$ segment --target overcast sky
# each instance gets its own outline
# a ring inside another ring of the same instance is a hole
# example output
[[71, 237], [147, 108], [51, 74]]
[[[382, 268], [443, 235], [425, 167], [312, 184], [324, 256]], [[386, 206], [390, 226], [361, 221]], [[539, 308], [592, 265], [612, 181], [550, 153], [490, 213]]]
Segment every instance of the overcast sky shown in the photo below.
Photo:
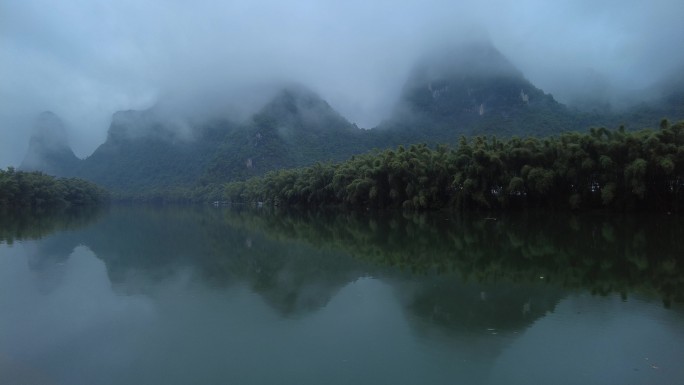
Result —
[[370, 128], [387, 116], [414, 61], [429, 47], [466, 36], [474, 30], [486, 31], [494, 45], [516, 65], [534, 84], [564, 101], [583, 84], [603, 84], [613, 90], [644, 89], [682, 66], [684, 55], [684, 0], [516, 0], [447, 1], [443, 0], [290, 0], [183, 1], [179, 0], [1, 0], [0, 5], [0, 167], [19, 164], [27, 146], [31, 123], [37, 113], [49, 109], [65, 119], [73, 148], [80, 158], [89, 155], [105, 138], [112, 113], [119, 110], [148, 108], [163, 99], [188, 112], [200, 111], [207, 106], [227, 109], [238, 101], [252, 100], [241, 93], [253, 85], [263, 86], [276, 81], [297, 81], [313, 89], [352, 122]]

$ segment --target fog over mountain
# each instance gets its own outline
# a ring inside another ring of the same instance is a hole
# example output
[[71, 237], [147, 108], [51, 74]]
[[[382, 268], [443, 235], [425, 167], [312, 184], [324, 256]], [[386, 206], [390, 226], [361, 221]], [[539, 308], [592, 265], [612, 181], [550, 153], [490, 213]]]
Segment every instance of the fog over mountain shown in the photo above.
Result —
[[297, 82], [315, 91], [348, 120], [368, 129], [377, 125], [390, 114], [414, 65], [427, 53], [471, 39], [487, 39], [536, 86], [562, 102], [571, 104], [594, 99], [615, 105], [649, 99], [684, 67], [684, 23], [679, 19], [684, 12], [684, 2], [676, 0], [577, 1], [503, 0], [478, 1], [412, 0], [400, 1], [287, 1], [259, 0], [230, 2], [162, 0], [139, 1], [71, 0], [52, 2], [10, 0], [0, 3], [0, 167], [19, 164], [28, 147], [31, 130], [39, 113], [50, 110], [62, 118], [76, 156], [86, 157], [105, 140], [112, 116], [116, 111], [154, 107], [168, 113], [168, 118], [185, 117], [196, 119], [221, 115], [241, 119], [258, 110], [277, 92], [276, 83]]

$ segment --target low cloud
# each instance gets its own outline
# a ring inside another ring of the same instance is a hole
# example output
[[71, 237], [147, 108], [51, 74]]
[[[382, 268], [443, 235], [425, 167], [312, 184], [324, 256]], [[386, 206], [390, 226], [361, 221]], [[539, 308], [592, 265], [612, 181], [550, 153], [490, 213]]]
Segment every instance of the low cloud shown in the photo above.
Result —
[[[148, 1], [64, 0], [59, 2], [5, 1], [0, 6], [0, 166], [18, 165], [26, 147], [32, 118], [41, 111], [52, 110], [65, 120], [75, 152], [81, 157], [89, 155], [105, 138], [112, 113], [119, 110], [147, 108], [158, 103], [167, 104], [168, 110], [197, 115], [228, 113], [244, 116], [264, 100], [256, 90], [281, 82], [298, 82], [312, 88], [351, 121], [363, 127], [373, 127], [389, 114], [412, 65], [426, 51], [451, 40], [467, 38], [473, 30], [485, 31], [492, 41], [533, 83], [566, 103], [587, 93], [605, 92], [610, 99], [649, 87], [683, 67], [684, 24], [679, 19], [684, 12], [684, 3], [675, 0], [594, 2], [589, 0], [548, 2], [540, 0], [457, 2], [443, 0], [375, 1], [352, 0], [347, 2], [306, 0], [291, 2], [268, 0], [238, 1], [222, 3], [205, 0], [192, 2], [152, 0]], [[581, 84], [602, 85], [599, 90]]]

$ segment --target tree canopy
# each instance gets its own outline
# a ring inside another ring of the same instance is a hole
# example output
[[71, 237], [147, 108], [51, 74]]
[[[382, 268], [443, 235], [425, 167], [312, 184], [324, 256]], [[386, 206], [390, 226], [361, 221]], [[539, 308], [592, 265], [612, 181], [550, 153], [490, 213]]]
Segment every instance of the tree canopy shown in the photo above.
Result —
[[422, 144], [354, 156], [342, 163], [318, 163], [309, 167], [271, 171], [264, 176], [226, 184], [224, 192], [225, 200], [243, 203], [262, 202], [266, 204], [289, 206], [343, 205], [364, 208], [407, 208], [411, 209], [543, 207], [636, 209], [653, 208], [677, 212], [684, 206], [684, 121], [673, 125], [664, 120], [658, 130], [647, 129], [636, 132], [595, 128], [584, 134], [573, 132], [542, 139], [532, 137], [501, 140], [494, 136], [478, 136], [468, 140], [463, 136], [455, 149], [442, 144], [433, 148]]
[[103, 189], [92, 183], [78, 178], [58, 178], [38, 172], [30, 172], [18, 171], [10, 167], [5, 170], [0, 170], [0, 208], [49, 208], [67, 206], [83, 206], [100, 203], [109, 199], [108, 193]]

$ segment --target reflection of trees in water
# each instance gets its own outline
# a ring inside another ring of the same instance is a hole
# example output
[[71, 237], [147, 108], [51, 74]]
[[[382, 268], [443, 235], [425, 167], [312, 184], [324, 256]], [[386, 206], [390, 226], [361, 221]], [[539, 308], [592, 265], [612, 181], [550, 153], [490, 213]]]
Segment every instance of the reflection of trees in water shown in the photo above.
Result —
[[33, 271], [38, 275], [39, 289], [44, 292], [49, 292], [60, 284], [64, 271], [64, 264], [79, 243], [69, 236], [73, 231], [86, 227], [101, 218], [105, 209], [95, 206], [87, 206], [85, 207], [76, 207], [48, 209], [0, 210], [0, 244], [5, 243], [12, 246], [15, 241], [21, 241], [42, 239], [38, 242], [30, 242], [23, 245], [29, 267]]
[[58, 209], [26, 209], [20, 210], [0, 209], [0, 244], [5, 243], [11, 245], [15, 241], [39, 239], [58, 231], [72, 230], [84, 227], [98, 220], [106, 210], [100, 207], [94, 206], [86, 207], [73, 207]]
[[684, 276], [682, 269], [684, 246], [680, 241], [684, 235], [680, 217], [657, 215], [612, 215], [555, 213], [546, 211], [526, 211], [493, 218], [475, 214], [457, 217], [442, 213], [413, 215], [389, 214], [380, 215], [362, 214], [303, 214], [275, 215], [268, 213], [232, 213], [226, 216], [228, 221], [257, 230], [266, 232], [277, 239], [300, 239], [319, 247], [346, 250], [356, 257], [382, 265], [397, 266], [416, 273], [437, 272], [455, 272], [464, 279], [477, 281], [552, 282], [568, 287], [586, 289], [596, 294], [643, 292], [660, 295], [665, 303], [684, 301]]
[[[43, 239], [30, 250], [29, 262], [34, 271], [55, 266], [67, 260], [76, 246], [80, 244], [86, 245], [106, 264], [109, 277], [118, 290], [141, 290], [140, 282], [157, 281], [174, 276], [180, 269], [189, 268], [199, 273], [204, 281], [214, 286], [226, 286], [236, 284], [246, 284], [274, 308], [285, 315], [314, 310], [325, 305], [341, 287], [363, 275], [363, 264], [340, 252], [321, 252], [301, 243], [275, 241], [247, 229], [227, 224], [221, 211], [196, 207], [112, 207], [109, 214], [93, 225], [76, 231], [59, 232]], [[42, 218], [36, 224], [42, 229]], [[135, 281], [135, 285], [121, 284]]]
[[[354, 213], [282, 213], [222, 210], [199, 208], [112, 207], [108, 215], [90, 226], [79, 228], [68, 223], [90, 223], [84, 218], [54, 220], [74, 230], [55, 234], [42, 240], [31, 263], [36, 269], [42, 262], [65, 260], [76, 245], [84, 244], [105, 262], [111, 280], [121, 289], [135, 276], [146, 282], [172, 276], [181, 268], [190, 268], [200, 273], [203, 280], [215, 286], [247, 285], [284, 316], [307, 312], [324, 306], [340, 288], [362, 276], [371, 275], [393, 283], [407, 310], [417, 319], [449, 329], [467, 325], [490, 324], [492, 328], [516, 330], [551, 310], [562, 295], [556, 287], [584, 288], [598, 294], [639, 292], [656, 293], [666, 301], [681, 301], [684, 284], [682, 270], [682, 228], [677, 217], [577, 215], [542, 212], [510, 213], [496, 219], [477, 214], [466, 217], [456, 217], [441, 213], [415, 215]], [[32, 231], [30, 219], [24, 223], [20, 234], [46, 234], [40, 218]]]

